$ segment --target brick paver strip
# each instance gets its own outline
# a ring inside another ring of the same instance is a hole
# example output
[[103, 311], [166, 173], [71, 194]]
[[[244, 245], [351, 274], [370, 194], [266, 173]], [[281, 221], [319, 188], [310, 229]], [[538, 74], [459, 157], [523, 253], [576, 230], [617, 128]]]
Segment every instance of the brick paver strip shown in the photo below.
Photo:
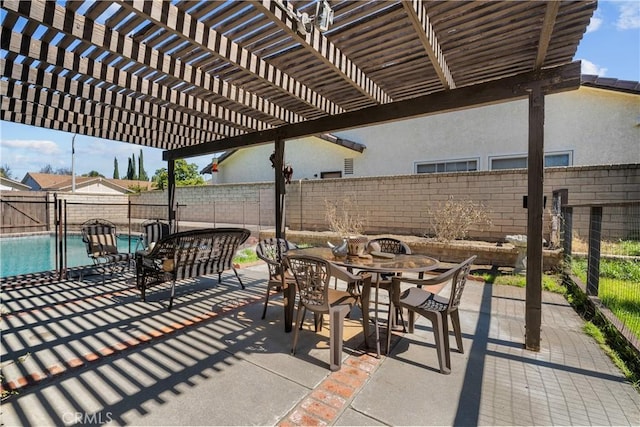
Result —
[[344, 411], [373, 374], [383, 360], [384, 356], [378, 359], [366, 353], [350, 356], [344, 361], [340, 370], [331, 373], [313, 390], [294, 407], [292, 411], [277, 424], [281, 427], [290, 426], [332, 425]]

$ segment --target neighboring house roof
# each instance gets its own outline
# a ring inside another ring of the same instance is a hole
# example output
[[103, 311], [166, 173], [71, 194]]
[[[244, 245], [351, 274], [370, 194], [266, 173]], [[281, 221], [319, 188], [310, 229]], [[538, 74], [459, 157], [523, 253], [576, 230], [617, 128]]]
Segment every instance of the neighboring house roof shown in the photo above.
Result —
[[581, 86], [592, 87], [603, 89], [618, 91], [635, 94], [640, 94], [640, 82], [625, 80], [620, 80], [613, 78], [606, 78], [593, 75], [581, 75]]
[[[35, 184], [37, 188], [30, 187], [35, 190], [67, 191], [71, 191], [72, 187], [72, 177], [69, 175], [61, 175], [41, 173], [34, 173], [28, 172], [21, 182], [24, 183], [31, 181]], [[153, 182], [134, 180], [111, 179], [100, 177], [88, 177], [76, 176], [76, 187], [85, 187], [96, 183], [97, 182], [102, 182], [110, 187], [123, 192], [130, 192], [132, 187], [139, 187], [145, 190], [149, 190], [153, 189]]]
[[[349, 140], [327, 133], [312, 135], [313, 136], [321, 139], [361, 153], [366, 149], [366, 145]], [[234, 150], [229, 150], [221, 154], [217, 159], [217, 163], [220, 164], [226, 159], [235, 153], [238, 149], [232, 149]], [[211, 174], [212, 163], [210, 163], [201, 170], [199, 174]]]
[[9, 178], [3, 177], [0, 176], [0, 187], [1, 189], [8, 188], [18, 191], [30, 191], [31, 189], [29, 186], [24, 184], [20, 182]]
[[[125, 193], [129, 193], [134, 192], [127, 187], [124, 187], [116, 184], [111, 180], [105, 178], [99, 177], [76, 177], [76, 189], [78, 189], [91, 186], [99, 183], [105, 186], [113, 189], [119, 192]], [[71, 181], [67, 181], [49, 189], [51, 190], [55, 190], [67, 192], [72, 190], [73, 185]]]

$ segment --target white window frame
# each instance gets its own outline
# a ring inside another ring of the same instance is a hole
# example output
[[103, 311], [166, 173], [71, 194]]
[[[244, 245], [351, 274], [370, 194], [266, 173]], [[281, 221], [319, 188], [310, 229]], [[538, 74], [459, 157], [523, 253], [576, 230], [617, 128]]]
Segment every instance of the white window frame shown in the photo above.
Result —
[[[494, 168], [493, 165], [494, 160], [520, 160], [524, 159], [526, 165], [528, 154], [525, 153], [521, 154], [506, 155], [494, 156], [488, 156], [488, 164], [489, 170], [523, 169], [527, 167], [517, 168]], [[573, 150], [567, 150], [565, 151], [555, 151], [545, 152], [544, 156], [545, 158], [545, 164], [548, 157], [566, 155], [568, 158], [568, 166], [573, 166]], [[554, 167], [552, 166], [545, 166], [546, 167]]]
[[[414, 162], [414, 167], [413, 169], [415, 174], [443, 173], [450, 173], [476, 171], [480, 170], [480, 157], [474, 157], [472, 158], [450, 159], [443, 160], [425, 161], [418, 161]], [[446, 170], [446, 165], [450, 164], [461, 163], [464, 162], [475, 162], [475, 169], [471, 170], [468, 169], [464, 171], [437, 171], [438, 165], [444, 165]], [[418, 172], [419, 167], [425, 165], [436, 165], [436, 172]]]

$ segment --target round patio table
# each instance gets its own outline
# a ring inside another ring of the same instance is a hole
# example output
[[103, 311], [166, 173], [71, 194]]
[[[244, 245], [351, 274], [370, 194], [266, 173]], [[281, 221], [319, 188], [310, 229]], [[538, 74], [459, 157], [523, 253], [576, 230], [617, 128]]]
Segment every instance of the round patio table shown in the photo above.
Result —
[[[419, 254], [383, 254], [379, 256], [368, 255], [364, 256], [356, 256], [336, 257], [329, 246], [290, 250], [287, 255], [301, 255], [316, 256], [344, 268], [378, 273], [375, 281], [371, 283], [375, 289], [374, 309], [377, 314], [380, 279], [382, 274], [417, 273], [422, 273], [436, 269], [440, 261], [435, 258]], [[369, 307], [372, 287], [364, 285], [362, 289], [362, 302], [363, 326], [366, 344], [369, 348], [369, 310], [363, 307]], [[295, 287], [290, 286], [286, 297], [285, 308], [285, 329], [291, 330], [293, 317], [295, 297]], [[380, 354], [380, 343], [378, 323], [378, 315], [374, 319], [376, 338], [376, 350], [378, 357]]]

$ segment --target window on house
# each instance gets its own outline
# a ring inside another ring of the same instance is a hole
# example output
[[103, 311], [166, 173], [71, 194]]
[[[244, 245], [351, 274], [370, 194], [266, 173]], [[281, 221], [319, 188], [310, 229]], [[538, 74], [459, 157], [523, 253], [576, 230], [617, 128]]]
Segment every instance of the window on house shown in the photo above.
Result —
[[415, 164], [415, 173], [421, 174], [428, 173], [458, 172], [474, 171], [478, 170], [478, 159], [469, 159], [467, 160], [461, 160], [441, 162], [421, 162]]
[[330, 171], [326, 172], [321, 172], [320, 177], [321, 175], [321, 179], [334, 178], [341, 178], [342, 176], [342, 172], [340, 171]]
[[[527, 168], [527, 156], [519, 156], [515, 157], [498, 157], [489, 159], [490, 167], [491, 170]], [[561, 153], [552, 153], [545, 155], [545, 167], [566, 166], [570, 166], [572, 163], [572, 159], [571, 152], [563, 152]]]

